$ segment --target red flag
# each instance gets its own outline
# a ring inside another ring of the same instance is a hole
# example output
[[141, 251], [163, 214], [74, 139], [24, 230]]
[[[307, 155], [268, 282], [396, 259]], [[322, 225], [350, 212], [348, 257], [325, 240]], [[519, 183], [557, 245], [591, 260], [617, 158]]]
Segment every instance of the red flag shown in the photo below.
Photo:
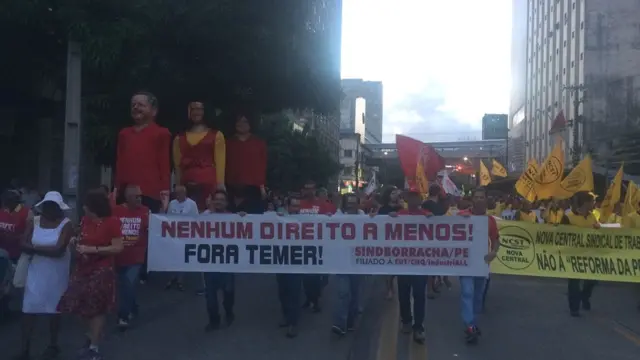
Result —
[[445, 161], [432, 146], [415, 139], [401, 135], [396, 135], [396, 148], [403, 172], [408, 181], [410, 187], [415, 186], [416, 176], [416, 172], [418, 161], [422, 161], [422, 167], [428, 179], [435, 180], [438, 172], [445, 168]]

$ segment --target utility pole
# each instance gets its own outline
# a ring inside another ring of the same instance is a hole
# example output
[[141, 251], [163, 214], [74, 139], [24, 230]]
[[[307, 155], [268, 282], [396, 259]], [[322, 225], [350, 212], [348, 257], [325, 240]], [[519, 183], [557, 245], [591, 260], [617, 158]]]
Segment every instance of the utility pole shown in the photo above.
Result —
[[73, 211], [73, 217], [78, 221], [82, 210], [80, 196], [80, 191], [82, 170], [81, 165], [82, 143], [81, 130], [82, 132], [81, 75], [82, 54], [80, 44], [69, 40], [67, 56], [66, 90], [64, 143], [63, 162], [63, 184], [62, 191]]
[[573, 109], [574, 114], [573, 119], [569, 121], [569, 125], [572, 126], [572, 134], [573, 138], [571, 151], [572, 155], [572, 162], [574, 167], [577, 166], [580, 161], [581, 155], [583, 151], [580, 141], [580, 123], [583, 127], [585, 126], [583, 117], [579, 115], [579, 110], [580, 106], [585, 100], [581, 93], [587, 88], [583, 85], [577, 85], [573, 86], [567, 86], [563, 89], [570, 92], [573, 98]]
[[359, 190], [359, 186], [360, 180], [359, 182], [360, 164], [360, 147], [361, 135], [360, 133], [356, 133], [356, 138], [357, 142], [356, 145], [356, 149], [355, 172], [355, 176], [356, 180], [355, 184], [356, 192]]

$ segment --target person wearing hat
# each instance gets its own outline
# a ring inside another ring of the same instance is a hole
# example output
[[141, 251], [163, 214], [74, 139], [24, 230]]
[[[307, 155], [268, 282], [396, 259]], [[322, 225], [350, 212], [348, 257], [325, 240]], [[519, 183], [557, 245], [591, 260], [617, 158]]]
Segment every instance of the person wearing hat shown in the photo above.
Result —
[[57, 342], [60, 324], [60, 317], [57, 309], [58, 303], [68, 286], [71, 256], [68, 247], [74, 232], [71, 222], [63, 213], [70, 208], [63, 200], [60, 192], [52, 191], [46, 194], [43, 200], [35, 205], [40, 214], [29, 223], [27, 232], [22, 244], [22, 251], [31, 256], [26, 279], [22, 311], [23, 312], [21, 352], [16, 359], [29, 359], [31, 338], [36, 319], [40, 317], [48, 317], [50, 321], [50, 340], [42, 358], [47, 359], [55, 358], [60, 352]]

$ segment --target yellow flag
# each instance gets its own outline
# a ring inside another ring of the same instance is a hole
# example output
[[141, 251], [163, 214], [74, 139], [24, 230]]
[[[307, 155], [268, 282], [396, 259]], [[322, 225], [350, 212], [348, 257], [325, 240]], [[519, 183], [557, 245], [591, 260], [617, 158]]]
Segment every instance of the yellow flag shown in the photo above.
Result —
[[418, 161], [416, 169], [416, 184], [421, 194], [427, 194], [429, 185], [428, 184], [428, 180], [423, 166], [422, 161]]
[[538, 165], [535, 159], [530, 159], [528, 163], [527, 168], [522, 174], [516, 183], [515, 186], [516, 191], [524, 198], [531, 202], [535, 201], [536, 197], [534, 186], [534, 180], [537, 174], [538, 169]]
[[499, 162], [494, 159], [492, 159], [492, 165], [491, 174], [496, 176], [503, 177], [507, 177], [508, 175], [507, 171]]
[[593, 179], [592, 162], [591, 158], [588, 154], [562, 181], [557, 193], [553, 195], [558, 199], [568, 199], [574, 194], [579, 191], [593, 191], [594, 186], [593, 183]]
[[610, 216], [613, 212], [615, 204], [620, 201], [622, 184], [623, 176], [623, 166], [622, 164], [609, 187], [603, 200], [602, 205], [600, 209], [600, 219], [606, 221]]
[[485, 165], [484, 164], [482, 160], [480, 160], [480, 168], [479, 172], [480, 180], [480, 186], [485, 186], [491, 183], [491, 177], [489, 171]]
[[636, 211], [638, 207], [638, 194], [639, 190], [637, 185], [633, 181], [629, 181], [626, 192], [625, 198], [621, 215], [624, 216]]
[[541, 166], [534, 181], [534, 188], [538, 199], [546, 199], [550, 198], [559, 192], [561, 185], [564, 168], [564, 156], [563, 143], [560, 138], [545, 161]]

